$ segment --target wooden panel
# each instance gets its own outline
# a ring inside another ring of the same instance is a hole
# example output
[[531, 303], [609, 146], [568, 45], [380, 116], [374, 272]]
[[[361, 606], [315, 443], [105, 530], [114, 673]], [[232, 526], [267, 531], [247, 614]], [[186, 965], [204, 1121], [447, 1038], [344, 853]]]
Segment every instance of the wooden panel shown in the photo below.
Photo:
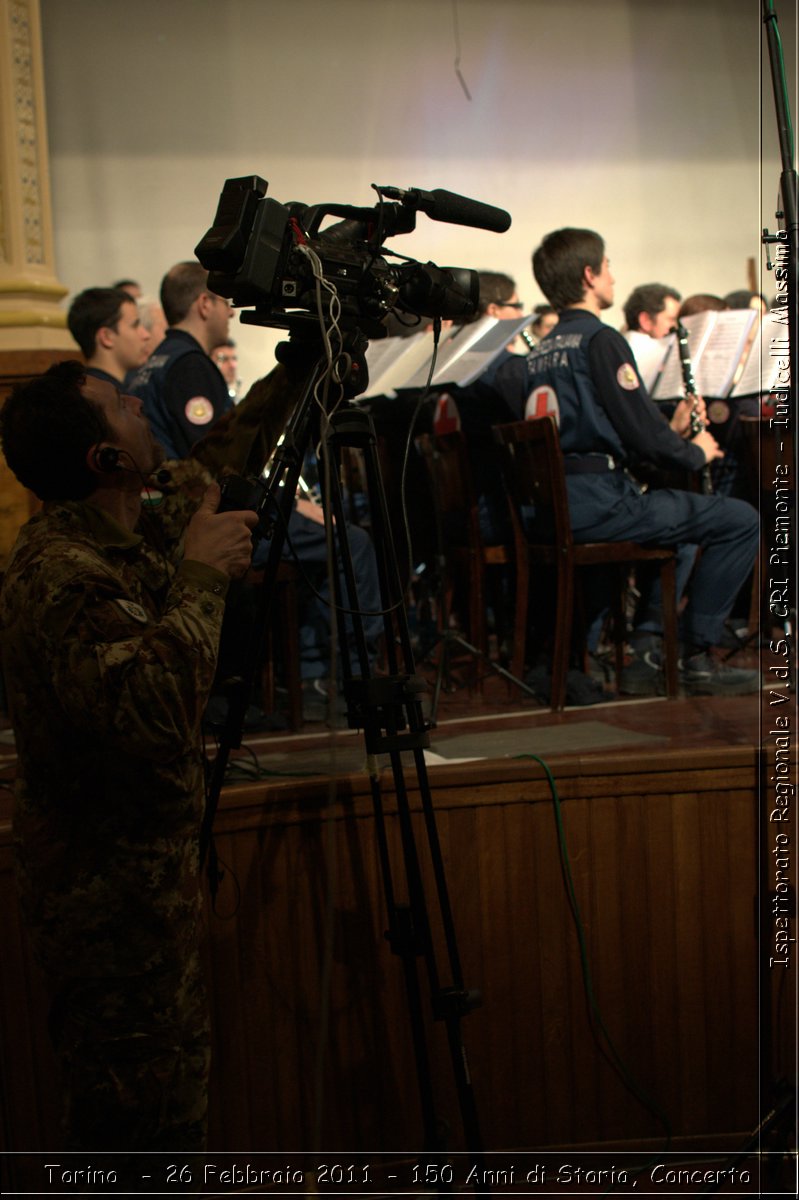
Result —
[[[214, 1149], [405, 1149], [421, 1143], [422, 1126], [401, 965], [385, 941], [386, 916], [372, 805], [364, 780], [351, 777], [331, 803], [326, 780], [233, 788], [223, 794], [217, 824], [218, 848], [227, 872], [215, 916], [209, 916], [209, 965], [215, 1037], [211, 1141]], [[569, 861], [582, 917], [596, 1004], [618, 1055], [642, 1091], [666, 1113], [677, 1139], [700, 1138], [704, 1149], [722, 1145], [726, 1135], [751, 1129], [757, 1122], [757, 963], [754, 925], [756, 812], [754, 750], [734, 748], [664, 758], [595, 756], [554, 762]], [[663, 1125], [634, 1095], [596, 1042], [586, 1000], [577, 938], [564, 883], [553, 802], [538, 764], [508, 761], [433, 772], [435, 809], [466, 984], [483, 994], [483, 1005], [461, 1022], [487, 1149], [639, 1141], [660, 1145]], [[3, 1003], [4, 1136], [9, 1147], [53, 1146], [52, 1063], [43, 1035], [35, 982], [20, 944], [6, 849], [2, 863]], [[450, 1124], [449, 1148], [464, 1145], [444, 1028], [429, 1020], [427, 979], [418, 961], [438, 1113]], [[398, 898], [404, 898], [397, 816], [389, 776], [385, 799], [387, 832]], [[410, 802], [418, 846], [426, 847], [417, 795]], [[442, 984], [450, 982], [446, 960], [438, 956]]]
[[[0, 452], [0, 572], [4, 569], [20, 528], [39, 505], [37, 499], [17, 481]], [[68, 351], [35, 350], [25, 351], [0, 350], [0, 406], [16, 384], [44, 371], [53, 363], [71, 357]], [[74, 357], [81, 357], [76, 349]]]

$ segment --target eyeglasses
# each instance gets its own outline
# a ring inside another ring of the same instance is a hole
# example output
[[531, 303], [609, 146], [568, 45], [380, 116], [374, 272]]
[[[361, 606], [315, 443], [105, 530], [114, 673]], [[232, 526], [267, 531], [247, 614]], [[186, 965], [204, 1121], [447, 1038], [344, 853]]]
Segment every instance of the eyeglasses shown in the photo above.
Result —
[[499, 307], [512, 307], [518, 310], [522, 310], [524, 306], [522, 302], [518, 301], [507, 300], [497, 302]]
[[219, 353], [214, 355], [214, 361], [218, 364], [220, 363], [237, 362], [237, 355], [234, 353]]
[[233, 301], [210, 291], [206, 293], [213, 301], [217, 301], [224, 305], [227, 309], [233, 309]]

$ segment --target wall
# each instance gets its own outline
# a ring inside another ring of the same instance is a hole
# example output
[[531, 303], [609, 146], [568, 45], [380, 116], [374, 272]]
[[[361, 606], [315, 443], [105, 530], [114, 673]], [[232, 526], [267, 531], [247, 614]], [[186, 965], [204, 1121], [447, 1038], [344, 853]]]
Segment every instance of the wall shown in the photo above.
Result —
[[[415, 234], [394, 239], [394, 248], [412, 257], [515, 274], [527, 303], [542, 299], [530, 276], [529, 253], [542, 234], [562, 224], [599, 228], [608, 244], [620, 304], [635, 284], [657, 278], [687, 293], [746, 286], [747, 259], [760, 260], [760, 231], [772, 220], [779, 168], [768, 65], [763, 82], [763, 186], [767, 206], [761, 219], [760, 147], [762, 27], [759, 0], [573, 0], [557, 4], [526, 0], [340, 0], [335, 3], [238, 0], [41, 0], [58, 272], [71, 291], [131, 274], [154, 292], [166, 267], [188, 255], [211, 222], [225, 177], [260, 173], [278, 200], [372, 204], [371, 183], [448, 189], [507, 208], [514, 220], [504, 236], [420, 220]], [[248, 379], [269, 356], [277, 335], [247, 328], [237, 331]], [[795, 4], [777, 3], [792, 90], [795, 98]], [[454, 70], [457, 51], [471, 99], [467, 98]]]

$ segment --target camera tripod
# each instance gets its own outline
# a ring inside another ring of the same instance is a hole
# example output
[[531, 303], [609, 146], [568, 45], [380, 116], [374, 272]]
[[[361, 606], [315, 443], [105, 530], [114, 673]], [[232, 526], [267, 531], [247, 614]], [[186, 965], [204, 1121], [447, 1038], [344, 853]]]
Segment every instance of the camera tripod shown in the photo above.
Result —
[[[369, 415], [345, 403], [334, 413], [321, 412], [321, 480], [326, 533], [334, 564], [333, 583], [343, 686], [349, 727], [363, 729], [368, 759], [378, 853], [388, 920], [387, 941], [402, 963], [427, 1154], [444, 1151], [444, 1125], [436, 1113], [420, 975], [426, 974], [432, 1016], [446, 1027], [466, 1147], [478, 1162], [482, 1151], [477, 1112], [461, 1031], [461, 1019], [481, 1003], [479, 995], [464, 985], [424, 755], [430, 730], [422, 714], [421, 695], [427, 686], [415, 673], [400, 576], [377, 453], [377, 440]], [[201, 864], [207, 859], [212, 895], [219, 882], [213, 840], [213, 823], [231, 749], [240, 747], [245, 712], [257, 667], [257, 646], [270, 614], [288, 521], [305, 453], [312, 446], [320, 415], [316, 394], [330, 370], [328, 359], [320, 359], [307, 375], [302, 393], [277, 452], [258, 507], [260, 528], [271, 538], [264, 574], [262, 605], [253, 625], [253, 643], [241, 672], [228, 689], [229, 708], [211, 775], [200, 841]], [[363, 452], [379, 580], [388, 674], [372, 675], [348, 540], [340, 478], [340, 457], [344, 446]], [[420, 853], [412, 819], [403, 753], [412, 757], [437, 905], [436, 930], [427, 906]], [[401, 849], [401, 882], [395, 887], [377, 756], [387, 754], [393, 778]], [[346, 352], [338, 356], [347, 366], [347, 376], [337, 379], [347, 400], [365, 386], [364, 339], [358, 330], [345, 335]], [[282, 362], [306, 363], [318, 353], [318, 343], [299, 330], [297, 337], [277, 349]], [[442, 982], [434, 946], [435, 934], [441, 932], [446, 950], [449, 982]], [[351, 668], [357, 660], [359, 675]]]

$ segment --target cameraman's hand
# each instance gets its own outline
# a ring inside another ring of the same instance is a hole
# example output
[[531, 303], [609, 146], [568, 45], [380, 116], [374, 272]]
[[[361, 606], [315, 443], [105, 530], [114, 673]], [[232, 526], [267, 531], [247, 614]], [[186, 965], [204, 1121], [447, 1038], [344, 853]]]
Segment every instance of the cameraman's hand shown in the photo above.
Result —
[[184, 547], [184, 559], [200, 562], [217, 569], [234, 579], [242, 577], [250, 566], [252, 551], [251, 531], [257, 523], [257, 516], [252, 510], [217, 512], [221, 496], [220, 486], [215, 482], [210, 484], [197, 511], [192, 518], [187, 528]]

